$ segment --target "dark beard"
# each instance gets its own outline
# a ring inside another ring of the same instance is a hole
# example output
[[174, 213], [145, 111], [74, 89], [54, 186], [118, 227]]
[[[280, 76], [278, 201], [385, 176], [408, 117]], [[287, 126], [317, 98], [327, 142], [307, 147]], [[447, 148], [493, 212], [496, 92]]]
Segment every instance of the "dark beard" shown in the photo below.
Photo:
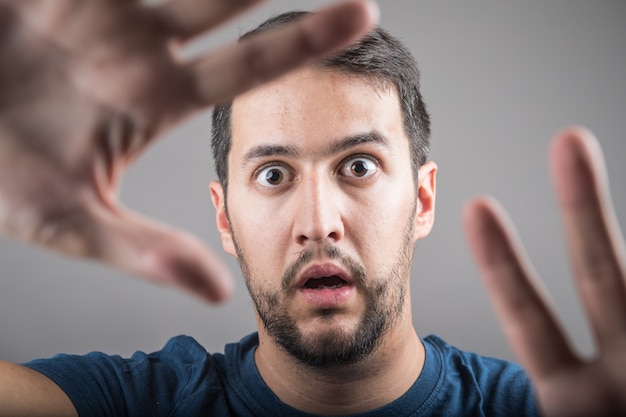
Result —
[[[392, 316], [384, 312], [381, 305], [369, 302], [362, 319], [355, 332], [349, 333], [338, 330], [329, 331], [318, 337], [306, 337], [301, 333], [293, 319], [287, 313], [284, 307], [263, 312], [257, 306], [257, 311], [269, 335], [287, 352], [302, 364], [318, 368], [334, 368], [359, 362], [373, 352], [389, 327], [392, 320]], [[318, 320], [323, 321], [336, 319], [333, 311], [320, 311]], [[387, 288], [381, 288], [380, 292], [384, 292]], [[399, 304], [403, 303], [402, 299], [398, 299]]]
[[[372, 281], [366, 274], [364, 269], [359, 263], [340, 253], [336, 247], [326, 246], [321, 250], [331, 259], [336, 259], [351, 272], [355, 284], [360, 283], [367, 300], [366, 308], [356, 331], [348, 333], [340, 329], [329, 331], [318, 337], [306, 337], [300, 330], [281, 302], [279, 293], [264, 292], [254, 286], [246, 258], [231, 228], [233, 240], [246, 285], [253, 301], [255, 309], [269, 336], [283, 349], [302, 364], [322, 369], [353, 364], [358, 362], [369, 355], [379, 346], [383, 336], [399, 318], [403, 310], [408, 283], [404, 281], [412, 262], [412, 238], [414, 227], [413, 222], [416, 206], [414, 206], [403, 234], [403, 245], [386, 276]], [[293, 291], [293, 281], [301, 268], [313, 258], [316, 252], [311, 248], [306, 248], [287, 269], [281, 280], [282, 293], [288, 295]], [[318, 316], [319, 322], [336, 320], [335, 312], [331, 310], [321, 310]]]

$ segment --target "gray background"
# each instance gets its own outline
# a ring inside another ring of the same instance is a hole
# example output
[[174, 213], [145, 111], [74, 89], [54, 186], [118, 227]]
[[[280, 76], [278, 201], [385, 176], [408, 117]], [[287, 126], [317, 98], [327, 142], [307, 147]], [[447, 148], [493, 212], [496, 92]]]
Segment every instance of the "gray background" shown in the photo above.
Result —
[[[512, 359], [468, 253], [460, 225], [460, 208], [473, 195], [487, 193], [498, 197], [509, 210], [575, 344], [583, 354], [592, 354], [593, 346], [571, 282], [559, 222], [546, 167], [546, 150], [550, 139], [563, 125], [584, 124], [598, 135], [606, 153], [620, 224], [626, 224], [626, 192], [621, 183], [626, 174], [623, 162], [626, 155], [626, 46], [626, 5], [621, 1], [485, 2], [428, 2], [422, 1], [381, 1], [382, 25], [408, 44], [422, 68], [423, 92], [433, 117], [433, 159], [439, 163], [437, 217], [432, 235], [418, 244], [413, 273], [413, 311], [416, 328], [421, 335], [436, 333], [464, 349]], [[234, 299], [219, 308], [204, 304], [185, 293], [153, 285], [92, 263], [70, 260], [0, 238], [0, 358], [18, 362], [62, 352], [81, 353], [96, 350], [129, 356], [135, 350], [151, 351], [159, 349], [172, 335], [187, 334], [195, 337], [210, 351], [222, 351], [223, 345], [255, 330], [251, 305], [240, 277]], [[122, 197], [128, 206], [198, 234], [220, 252], [208, 187], [213, 175], [208, 142], [210, 123], [208, 112], [174, 131], [142, 157], [125, 178]], [[270, 2], [189, 47], [189, 54], [229, 42], [270, 15], [294, 8], [315, 8], [328, 2], [286, 0]], [[235, 262], [227, 260], [238, 273]]]

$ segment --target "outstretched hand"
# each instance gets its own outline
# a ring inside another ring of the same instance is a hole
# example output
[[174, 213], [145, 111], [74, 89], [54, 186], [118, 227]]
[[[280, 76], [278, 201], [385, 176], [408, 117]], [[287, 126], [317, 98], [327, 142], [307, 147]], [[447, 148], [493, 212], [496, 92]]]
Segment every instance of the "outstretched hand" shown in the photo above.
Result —
[[537, 283], [534, 272], [523, 251], [509, 219], [497, 203], [489, 199], [477, 199], [468, 205], [464, 214], [464, 222], [469, 242], [507, 338], [533, 381], [542, 412], [547, 416], [626, 416], [626, 250], [611, 202], [605, 165], [599, 144], [591, 133], [581, 128], [571, 128], [559, 134], [552, 145], [550, 156], [552, 173], [567, 240], [575, 282], [593, 330], [597, 349], [597, 355], [591, 360], [580, 359], [572, 350], [563, 331]]
[[377, 20], [375, 5], [357, 0], [341, 4], [290, 25], [186, 63], [176, 55], [180, 44], [219, 24], [258, 1], [200, 0], [170, 0], [159, 6], [147, 6], [136, 0], [0, 0], [0, 183], [0, 233], [69, 255], [92, 258], [154, 281], [182, 286], [211, 301], [223, 300], [231, 290], [230, 274], [218, 257], [193, 236], [145, 218], [124, 208], [117, 199], [117, 184], [125, 168], [162, 133], [200, 109], [228, 99], [312, 59], [348, 45], [366, 32]]

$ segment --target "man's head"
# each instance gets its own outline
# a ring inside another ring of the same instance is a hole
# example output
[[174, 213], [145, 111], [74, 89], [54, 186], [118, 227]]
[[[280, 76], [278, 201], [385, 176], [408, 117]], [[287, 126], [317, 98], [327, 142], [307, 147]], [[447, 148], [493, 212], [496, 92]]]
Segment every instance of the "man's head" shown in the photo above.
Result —
[[[331, 69], [348, 75], [361, 77], [381, 89], [395, 89], [399, 97], [405, 131], [410, 141], [410, 152], [414, 177], [417, 178], [417, 170], [427, 159], [430, 143], [430, 118], [420, 92], [420, 74], [415, 59], [406, 47], [382, 28], [376, 28], [359, 42], [339, 55], [331, 57], [316, 64], [321, 67]], [[212, 145], [215, 167], [218, 179], [226, 190], [228, 183], [228, 157], [231, 145], [231, 121], [232, 101], [215, 107], [213, 112]], [[285, 24], [302, 17], [308, 13], [295, 11], [282, 14], [267, 20], [256, 28], [241, 36], [242, 40]]]
[[[325, 64], [308, 66], [237, 97], [227, 109], [227, 146], [220, 149], [219, 133], [214, 133], [214, 149], [226, 165], [220, 175], [220, 182], [211, 183], [212, 198], [217, 210], [217, 222], [224, 249], [239, 261], [259, 319], [259, 336], [266, 344], [268, 339], [302, 363], [319, 367], [353, 363], [369, 355], [380, 345], [384, 336], [410, 324], [409, 276], [414, 242], [429, 233], [434, 218], [435, 164], [424, 163], [427, 138], [427, 115], [414, 125], [415, 132], [425, 135], [423, 139], [409, 139], [404, 100], [399, 99], [399, 88], [380, 77]], [[348, 62], [367, 61], [367, 45], [362, 45], [358, 57]], [[382, 66], [384, 59], [378, 57], [374, 66]], [[423, 150], [417, 157], [415, 149]]]

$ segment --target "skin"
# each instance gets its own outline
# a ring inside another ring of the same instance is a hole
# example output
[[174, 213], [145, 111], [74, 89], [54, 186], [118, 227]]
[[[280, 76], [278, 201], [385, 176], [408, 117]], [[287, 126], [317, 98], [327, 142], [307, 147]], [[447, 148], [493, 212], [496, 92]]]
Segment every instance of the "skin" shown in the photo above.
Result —
[[377, 18], [376, 5], [361, 1], [344, 2], [299, 22], [185, 62], [180, 56], [182, 44], [228, 20], [259, 1], [172, 0], [157, 6], [146, 6], [137, 1], [83, 0], [0, 0], [0, 58], [12, 65], [3, 65], [0, 71], [0, 178], [11, 177], [12, 181], [0, 183], [0, 231], [9, 237], [68, 255], [93, 259], [158, 283], [179, 286], [211, 302], [224, 300], [232, 290], [230, 274], [217, 255], [194, 236], [129, 211], [118, 199], [118, 182], [127, 167], [166, 131], [201, 110], [276, 77], [289, 70], [349, 44], [368, 31]]
[[[180, 287], [205, 300], [215, 302], [223, 300], [232, 292], [230, 274], [217, 255], [196, 237], [144, 217], [125, 208], [118, 199], [118, 182], [126, 168], [167, 130], [205, 108], [261, 84], [311, 60], [326, 55], [355, 41], [377, 22], [376, 4], [364, 1], [352, 1], [336, 4], [320, 13], [272, 32], [186, 62], [179, 55], [182, 44], [230, 19], [260, 1], [171, 0], [149, 7], [138, 1], [84, 0], [0, 0], [0, 139], [0, 234], [66, 255], [92, 259], [158, 283]], [[66, 395], [48, 378], [20, 366], [0, 361], [0, 416], [73, 416], [77, 413]]]
[[596, 354], [591, 358], [580, 358], [570, 345], [553, 309], [542, 290], [537, 276], [524, 251], [511, 221], [499, 203], [488, 197], [478, 198], [468, 203], [462, 216], [469, 244], [507, 339], [532, 379], [542, 411], [548, 416], [617, 416], [626, 413], [626, 305], [626, 249], [611, 201], [605, 164], [599, 143], [591, 132], [581, 127], [573, 127], [564, 130], [555, 137], [550, 149], [550, 167], [568, 248], [574, 280], [591, 326], [596, 345]]
[[[412, 325], [410, 297], [410, 263], [415, 242], [429, 233], [434, 222], [436, 165], [431, 161], [420, 168], [417, 188], [413, 181], [408, 139], [404, 131], [398, 96], [394, 89], [382, 90], [371, 85], [368, 81], [331, 71], [305, 68], [236, 98], [233, 104], [232, 127], [232, 148], [229, 157], [229, 183], [226, 203], [221, 185], [213, 181], [211, 188], [221, 239], [226, 252], [245, 262], [251, 272], [247, 278], [249, 287], [276, 295], [306, 341], [312, 344], [330, 335], [353, 334], [366, 313], [367, 298], [363, 286], [357, 283], [355, 293], [343, 304], [332, 311], [332, 320], [321, 314], [321, 308], [306, 302], [300, 294], [281, 288], [281, 276], [303, 250], [314, 250], [315, 256], [300, 269], [332, 262], [320, 249], [331, 244], [361, 265], [374, 283], [385, 279], [390, 287], [389, 295], [381, 302], [390, 306], [400, 297], [404, 297], [402, 309], [373, 353], [356, 363], [327, 369], [303, 365], [278, 345], [262, 322], [258, 320], [260, 345], [256, 352], [256, 363], [264, 379], [281, 400], [301, 410], [331, 415], [362, 412], [388, 403], [399, 397], [415, 382], [423, 365], [424, 351]], [[377, 132], [384, 141], [359, 143], [337, 152], [331, 149], [355, 136]], [[291, 156], [273, 152], [250, 158], [251, 150], [270, 146], [294, 149]], [[283, 180], [277, 185], [268, 184], [263, 173], [272, 168], [284, 170]], [[358, 177], [349, 169], [355, 161], [367, 162], [368, 176]], [[396, 268], [398, 253], [402, 258], [402, 267]]]

